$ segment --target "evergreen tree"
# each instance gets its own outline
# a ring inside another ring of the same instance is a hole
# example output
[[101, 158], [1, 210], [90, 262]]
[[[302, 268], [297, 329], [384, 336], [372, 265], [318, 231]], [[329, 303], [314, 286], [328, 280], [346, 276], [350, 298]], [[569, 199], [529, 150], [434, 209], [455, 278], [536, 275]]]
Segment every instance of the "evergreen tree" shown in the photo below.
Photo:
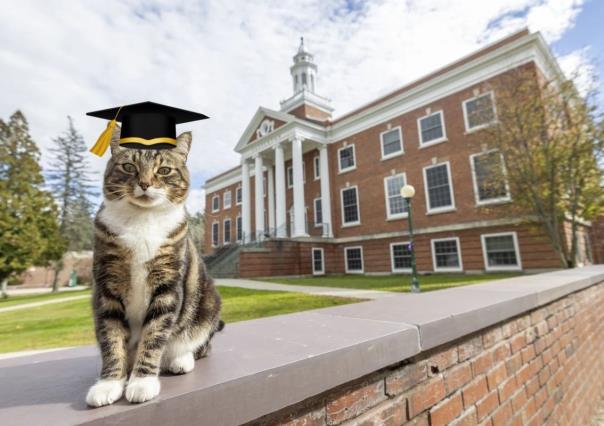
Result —
[[59, 233], [57, 208], [50, 193], [43, 189], [44, 181], [39, 163], [40, 151], [30, 136], [27, 121], [21, 112], [17, 111], [10, 118], [8, 124], [0, 119], [0, 203], [1, 207], [0, 212], [0, 281], [4, 296], [9, 277], [22, 272], [32, 265], [46, 265], [61, 258], [64, 250], [64, 241]]
[[197, 212], [196, 214], [189, 217], [189, 229], [195, 246], [200, 254], [203, 254], [204, 248], [204, 229], [205, 223], [204, 216], [201, 212]]
[[68, 116], [68, 128], [63, 134], [53, 139], [54, 146], [49, 150], [52, 154], [48, 177], [49, 183], [60, 209], [60, 229], [62, 234], [68, 242], [68, 250], [92, 250], [93, 223], [92, 219], [93, 207], [89, 197], [96, 195], [91, 184], [90, 168], [86, 158], [87, 150], [84, 140], [80, 133], [75, 129], [72, 118]]

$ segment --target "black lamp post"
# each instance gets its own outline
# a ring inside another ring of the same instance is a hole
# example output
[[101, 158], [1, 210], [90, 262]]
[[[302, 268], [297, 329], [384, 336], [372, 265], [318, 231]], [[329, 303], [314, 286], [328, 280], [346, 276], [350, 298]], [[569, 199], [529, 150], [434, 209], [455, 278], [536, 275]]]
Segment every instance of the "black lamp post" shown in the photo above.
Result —
[[407, 212], [410, 243], [412, 275], [411, 286], [411, 291], [414, 293], [420, 293], [420, 288], [417, 274], [414, 241], [412, 218], [411, 200], [415, 194], [415, 190], [413, 186], [407, 184], [402, 187], [400, 191], [401, 196], [403, 197], [407, 205]]

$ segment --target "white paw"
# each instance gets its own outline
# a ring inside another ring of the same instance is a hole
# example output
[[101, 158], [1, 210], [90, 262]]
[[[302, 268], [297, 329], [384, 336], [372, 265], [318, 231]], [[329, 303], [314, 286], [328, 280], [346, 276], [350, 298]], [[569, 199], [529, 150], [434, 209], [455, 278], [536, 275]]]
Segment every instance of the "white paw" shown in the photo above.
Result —
[[98, 407], [111, 404], [121, 398], [125, 383], [125, 379], [100, 379], [97, 383], [92, 386], [89, 390], [86, 397], [86, 403], [92, 407]]
[[131, 377], [126, 388], [126, 398], [129, 402], [136, 403], [141, 403], [150, 400], [159, 394], [160, 390], [160, 382], [157, 376], [149, 376], [145, 377]]
[[195, 365], [194, 357], [192, 352], [188, 352], [184, 354], [174, 358], [170, 360], [167, 367], [167, 371], [173, 374], [182, 374], [187, 373], [193, 370]]

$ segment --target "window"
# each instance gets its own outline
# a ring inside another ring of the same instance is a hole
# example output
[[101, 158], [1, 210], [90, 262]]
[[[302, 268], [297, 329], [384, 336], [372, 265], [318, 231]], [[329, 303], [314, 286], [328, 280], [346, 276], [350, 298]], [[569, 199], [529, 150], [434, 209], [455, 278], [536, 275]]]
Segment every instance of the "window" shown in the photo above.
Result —
[[267, 196], [268, 178], [267, 176], [263, 175], [263, 197], [265, 197]]
[[241, 215], [236, 218], [236, 240], [237, 242], [241, 242], [243, 239], [242, 219]]
[[292, 188], [293, 186], [293, 166], [292, 168], [291, 166], [287, 168], [287, 184], [288, 188]]
[[219, 195], [214, 195], [212, 198], [212, 212], [216, 212], [220, 210], [220, 199]]
[[231, 191], [226, 191], [223, 195], [223, 208], [226, 209], [230, 208], [231, 206], [231, 198], [232, 196]]
[[312, 248], [312, 259], [313, 275], [320, 275], [324, 274], [324, 252], [322, 248]]
[[355, 152], [354, 145], [349, 145], [338, 150], [338, 156], [339, 172], [342, 173], [347, 171], [354, 170], [356, 166]]
[[446, 132], [444, 127], [443, 112], [439, 111], [422, 117], [418, 120], [418, 127], [420, 146], [427, 146], [441, 142], [446, 140]]
[[382, 159], [389, 158], [403, 153], [402, 135], [401, 126], [388, 130], [380, 134]]
[[224, 244], [229, 244], [231, 241], [231, 221], [230, 219], [226, 219], [223, 224], [223, 238]]
[[321, 198], [317, 198], [315, 199], [314, 200], [314, 220], [315, 226], [321, 226], [323, 222], [322, 213], [322, 205]]
[[463, 102], [464, 117], [465, 123], [466, 131], [470, 131], [485, 127], [495, 121], [495, 111], [493, 99], [493, 92], [488, 92]]
[[349, 226], [356, 225], [360, 223], [360, 219], [358, 203], [358, 190], [356, 186], [355, 187], [345, 188], [341, 190], [342, 221], [343, 226]]
[[486, 204], [507, 201], [511, 200], [506, 179], [506, 173], [502, 156], [497, 150], [476, 154], [470, 156], [471, 165], [473, 176], [473, 180], [476, 204]]
[[364, 273], [363, 256], [362, 247], [345, 247], [345, 269], [346, 273]]
[[396, 219], [406, 217], [407, 213], [407, 203], [400, 194], [400, 190], [406, 184], [406, 178], [404, 173], [387, 177], [384, 180], [385, 195], [386, 205], [387, 219]]
[[501, 270], [521, 270], [521, 264], [516, 232], [508, 232], [510, 233], [486, 234], [481, 235], [482, 245], [486, 271]]
[[213, 247], [217, 247], [219, 244], [219, 224], [218, 222], [214, 222], [212, 225], [212, 245]]
[[399, 243], [390, 243], [391, 260], [391, 264], [392, 272], [407, 272], [411, 271], [411, 246], [409, 242], [403, 242]]
[[462, 266], [459, 245], [459, 238], [455, 237], [454, 238], [440, 239], [435, 239], [431, 240], [432, 246], [433, 262], [435, 271], [462, 271]]
[[320, 160], [319, 156], [315, 156], [313, 160], [314, 170], [314, 180], [318, 180], [320, 177]]
[[236, 189], [236, 205], [241, 205], [242, 203], [242, 189], [243, 188], [239, 187], [237, 188]]
[[450, 211], [455, 209], [449, 162], [445, 162], [437, 165], [429, 166], [424, 168], [424, 174], [427, 208], [428, 213], [436, 213]]

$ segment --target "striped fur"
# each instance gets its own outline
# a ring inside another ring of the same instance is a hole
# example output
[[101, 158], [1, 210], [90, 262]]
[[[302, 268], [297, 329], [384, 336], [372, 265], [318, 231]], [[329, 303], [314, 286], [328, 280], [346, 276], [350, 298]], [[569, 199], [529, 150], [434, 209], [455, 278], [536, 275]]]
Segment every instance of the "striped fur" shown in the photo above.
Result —
[[191, 140], [190, 132], [179, 136], [176, 148], [169, 150], [138, 150], [119, 147], [116, 142], [119, 134], [114, 134], [111, 146], [112, 156], [107, 165], [104, 182], [104, 201], [95, 220], [95, 242], [93, 266], [94, 281], [93, 304], [96, 334], [102, 357], [102, 367], [99, 381], [90, 389], [86, 398], [89, 405], [98, 406], [109, 404], [119, 399], [124, 392], [130, 402], [143, 402], [156, 396], [160, 389], [158, 377], [160, 370], [175, 374], [185, 373], [193, 369], [195, 359], [206, 355], [212, 336], [224, 325], [220, 319], [220, 298], [189, 235], [187, 215], [184, 205], [189, 185], [189, 175], [185, 164]]

